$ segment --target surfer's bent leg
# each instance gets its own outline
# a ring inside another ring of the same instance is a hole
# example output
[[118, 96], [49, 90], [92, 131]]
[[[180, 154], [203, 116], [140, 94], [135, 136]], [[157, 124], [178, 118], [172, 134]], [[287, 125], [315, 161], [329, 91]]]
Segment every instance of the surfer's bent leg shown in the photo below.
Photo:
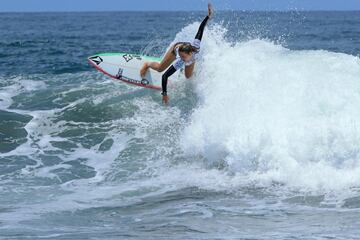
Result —
[[162, 95], [165, 96], [167, 95], [167, 86], [168, 78], [172, 75], [178, 70], [172, 65], [162, 76]]
[[174, 55], [173, 51], [173, 47], [171, 47], [165, 55], [161, 62], [145, 62], [143, 66], [140, 71], [141, 77], [144, 78], [147, 70], [150, 68], [155, 70], [159, 72], [163, 72], [166, 68], [168, 68], [173, 61], [176, 60], [176, 55]]
[[194, 62], [190, 65], [186, 65], [185, 68], [185, 76], [186, 78], [190, 78], [193, 74], [194, 66], [195, 66], [195, 62]]

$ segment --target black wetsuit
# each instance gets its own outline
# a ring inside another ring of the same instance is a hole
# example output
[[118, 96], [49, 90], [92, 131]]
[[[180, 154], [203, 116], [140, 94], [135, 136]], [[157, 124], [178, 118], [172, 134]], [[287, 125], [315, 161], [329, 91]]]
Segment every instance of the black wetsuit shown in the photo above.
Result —
[[[195, 57], [189, 62], [185, 62], [180, 58], [173, 64], [172, 64], [162, 76], [162, 95], [167, 95], [167, 86], [168, 78], [172, 75], [185, 64], [186, 65], [190, 65], [195, 61]], [[204, 30], [210, 16], [206, 16], [205, 18], [200, 25], [200, 26], [196, 35], [194, 41], [192, 45], [196, 48], [200, 50], [200, 44], [203, 36]], [[177, 50], [176, 52], [174, 48], [174, 54], [178, 55]]]

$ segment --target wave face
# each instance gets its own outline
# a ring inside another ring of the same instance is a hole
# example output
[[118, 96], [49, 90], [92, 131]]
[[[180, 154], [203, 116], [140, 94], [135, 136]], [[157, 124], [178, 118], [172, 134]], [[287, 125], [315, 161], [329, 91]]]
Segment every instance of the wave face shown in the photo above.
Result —
[[223, 161], [229, 171], [246, 179], [245, 182], [254, 182], [267, 185], [277, 182], [298, 190], [312, 190], [322, 192], [358, 188], [360, 181], [360, 149], [359, 145], [360, 117], [360, 61], [358, 57], [325, 51], [293, 51], [264, 40], [229, 43], [225, 38], [221, 28], [212, 30], [205, 41], [203, 60], [196, 79], [196, 92], [200, 99], [182, 136], [183, 148], [189, 153], [202, 155], [214, 163], [219, 164]]
[[[5, 63], [0, 65], [0, 238], [91, 239], [323, 239], [355, 239], [359, 236], [360, 182], [359, 133], [360, 115], [360, 59], [355, 55], [357, 45], [339, 36], [358, 36], [357, 30], [351, 30], [360, 19], [357, 13], [260, 13], [241, 12], [229, 14], [225, 12], [218, 15], [206, 30], [202, 44], [201, 57], [196, 66], [195, 75], [187, 81], [182, 72], [177, 73], [168, 89], [172, 105], [164, 107], [158, 92], [134, 87], [114, 81], [99, 73], [86, 64], [86, 57], [97, 52], [126, 51], [161, 56], [172, 41], [192, 41], [199, 24], [198, 13], [124, 13], [0, 14], [4, 28], [0, 28], [0, 56]], [[119, 20], [109, 29], [109, 22], [115, 18]], [[338, 44], [328, 45], [332, 35]], [[329, 32], [323, 33], [323, 25], [328, 26]], [[68, 31], [56, 30], [59, 24]], [[154, 24], [144, 29], [149, 22]], [[19, 29], [16, 33], [8, 29]]]

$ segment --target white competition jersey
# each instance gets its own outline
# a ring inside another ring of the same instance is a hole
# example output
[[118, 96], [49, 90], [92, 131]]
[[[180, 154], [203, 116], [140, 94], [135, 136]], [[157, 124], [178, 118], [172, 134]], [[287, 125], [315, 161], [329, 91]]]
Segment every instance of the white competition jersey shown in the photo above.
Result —
[[199, 39], [194, 39], [193, 43], [191, 43], [192, 46], [198, 49], [198, 52], [196, 52], [192, 54], [192, 58], [191, 60], [186, 62], [180, 58], [179, 51], [179, 50], [177, 47], [175, 50], [176, 56], [176, 60], [173, 64], [174, 68], [177, 70], [178, 70], [184, 66], [188, 66], [192, 64], [197, 60], [198, 60], [200, 48], [201, 42]]

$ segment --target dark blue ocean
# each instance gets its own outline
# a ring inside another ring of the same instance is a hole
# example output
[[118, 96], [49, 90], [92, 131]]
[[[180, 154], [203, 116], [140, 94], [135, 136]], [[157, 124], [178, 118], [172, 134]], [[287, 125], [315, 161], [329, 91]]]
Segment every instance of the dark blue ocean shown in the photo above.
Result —
[[192, 40], [205, 12], [113, 12], [91, 13], [0, 13], [0, 239], [265, 239], [360, 239], [360, 12], [216, 12], [206, 29], [199, 60], [196, 64], [194, 77], [186, 79], [180, 71], [168, 91], [171, 99], [168, 107], [162, 106], [160, 93], [114, 81], [92, 68], [87, 62], [87, 57], [102, 52], [126, 52], [161, 57], [172, 42]]

